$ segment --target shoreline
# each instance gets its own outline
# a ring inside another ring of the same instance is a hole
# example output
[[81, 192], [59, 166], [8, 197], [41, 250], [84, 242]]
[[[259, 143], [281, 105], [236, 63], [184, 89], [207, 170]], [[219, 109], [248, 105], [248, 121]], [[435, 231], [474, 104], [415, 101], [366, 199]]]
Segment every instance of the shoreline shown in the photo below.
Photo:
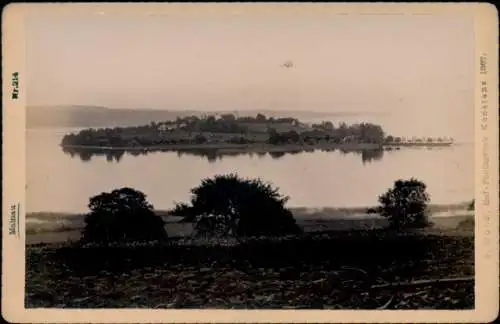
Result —
[[[358, 230], [359, 229], [372, 229], [383, 228], [388, 224], [386, 219], [376, 214], [370, 214], [365, 211], [371, 207], [353, 207], [339, 208], [325, 207], [321, 208], [291, 207], [290, 209], [294, 215], [298, 225], [302, 227], [305, 232]], [[84, 213], [68, 213], [32, 212], [26, 214], [26, 220], [25, 224], [26, 245], [59, 243], [77, 240], [80, 236], [80, 232], [84, 225]], [[431, 215], [429, 219], [439, 229], [455, 229], [459, 223], [471, 217], [473, 213], [466, 210], [468, 203], [433, 205], [429, 206]], [[165, 227], [171, 238], [181, 237], [189, 237], [193, 230], [193, 224], [180, 222], [181, 217], [175, 216], [169, 216], [167, 211], [161, 210], [154, 211], [166, 221]]]
[[[293, 213], [295, 217], [300, 217], [305, 215], [303, 214], [309, 214], [318, 212], [327, 214], [325, 216], [332, 216], [332, 212], [336, 217], [341, 213], [345, 216], [351, 216], [354, 214], [365, 214], [368, 209], [376, 208], [376, 206], [367, 205], [365, 206], [354, 206], [338, 207], [326, 206], [314, 207], [298, 206], [286, 207]], [[428, 207], [431, 213], [434, 213], [446, 211], [459, 211], [467, 208], [470, 203], [469, 201], [463, 201], [463, 202], [440, 204], [429, 204]], [[63, 217], [65, 218], [78, 217], [88, 212], [62, 212], [40, 211], [34, 212], [26, 212], [26, 219], [30, 218], [49, 217]], [[160, 216], [169, 216], [168, 210], [164, 209], [154, 209], [155, 213]]]
[[376, 150], [391, 149], [412, 148], [417, 147], [422, 148], [433, 148], [452, 147], [455, 143], [411, 143], [389, 144], [372, 144], [368, 143], [362, 144], [337, 144], [329, 143], [307, 144], [306, 145], [296, 144], [276, 145], [264, 143], [244, 144], [218, 143], [212, 144], [177, 144], [142, 146], [125, 146], [121, 147], [111, 146], [85, 145], [67, 145], [59, 144], [63, 149], [74, 150], [92, 150], [115, 151], [156, 151], [195, 150], [216, 150], [223, 151], [274, 152], [303, 151], [311, 150], [324, 149], [352, 150], [354, 151], [367, 150]]

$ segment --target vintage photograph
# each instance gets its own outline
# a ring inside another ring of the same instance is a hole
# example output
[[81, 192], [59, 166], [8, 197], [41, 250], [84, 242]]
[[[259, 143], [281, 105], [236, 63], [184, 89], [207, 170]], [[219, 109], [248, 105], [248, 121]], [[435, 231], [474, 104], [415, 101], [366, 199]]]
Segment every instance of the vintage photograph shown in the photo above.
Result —
[[230, 9], [213, 10], [164, 12], [64, 11], [31, 11], [24, 23], [26, 72], [21, 76], [26, 97], [25, 308], [82, 309], [168, 309], [467, 310], [475, 309], [475, 152], [474, 137], [476, 70], [474, 16], [465, 14], [327, 14], [320, 11], [252, 10], [249, 4]]

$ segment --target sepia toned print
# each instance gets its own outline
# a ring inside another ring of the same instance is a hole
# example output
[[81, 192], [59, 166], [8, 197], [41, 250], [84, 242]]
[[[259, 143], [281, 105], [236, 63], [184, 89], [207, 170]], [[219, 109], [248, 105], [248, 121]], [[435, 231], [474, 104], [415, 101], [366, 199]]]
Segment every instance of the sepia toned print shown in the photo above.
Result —
[[[23, 197], [12, 194], [5, 206], [9, 241], [24, 247], [19, 307], [25, 316], [10, 306], [12, 317], [25, 322], [31, 312], [50, 311], [44, 320], [54, 322], [58, 311], [88, 311], [88, 317], [66, 317], [67, 321], [87, 321], [96, 309], [109, 312], [90, 321], [161, 321], [152, 310], [173, 314], [181, 310], [213, 311], [190, 319], [189, 311], [170, 321], [261, 321], [274, 314], [273, 321], [416, 321], [416, 317], [382, 312], [440, 310], [456, 319], [491, 318], [499, 306], [490, 299], [499, 293], [491, 288], [499, 273], [484, 273], [498, 258], [497, 188], [496, 111], [498, 96], [496, 85], [497, 54], [488, 45], [494, 37], [478, 37], [479, 16], [491, 17], [492, 7], [477, 5], [465, 10], [461, 6], [331, 5], [331, 13], [313, 5], [138, 5], [134, 8], [118, 5], [48, 5], [11, 7], [22, 18], [23, 66], [8, 65], [10, 107], [22, 105], [25, 124], [19, 132], [25, 142]], [[301, 310], [316, 310], [318, 315], [299, 315]], [[263, 315], [244, 315], [243, 310], [261, 311]], [[344, 318], [326, 313], [349, 311]]]

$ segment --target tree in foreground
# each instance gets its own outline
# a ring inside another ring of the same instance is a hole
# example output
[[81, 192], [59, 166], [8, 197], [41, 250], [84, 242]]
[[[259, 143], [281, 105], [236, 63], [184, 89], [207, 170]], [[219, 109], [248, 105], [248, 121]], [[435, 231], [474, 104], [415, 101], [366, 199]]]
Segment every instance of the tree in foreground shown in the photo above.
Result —
[[429, 225], [428, 218], [428, 204], [430, 200], [429, 194], [426, 191], [426, 184], [416, 179], [412, 178], [409, 180], [399, 180], [395, 181], [394, 186], [385, 193], [379, 197], [380, 206], [379, 209], [380, 214], [388, 219], [392, 228], [398, 229], [409, 228], [424, 227]]
[[[457, 225], [457, 229], [475, 230], [475, 219], [474, 215], [468, 217], [463, 220]], [[468, 204], [467, 209], [469, 211], [475, 211], [475, 199], [474, 199]]]
[[164, 225], [163, 219], [155, 214], [153, 210], [153, 206], [147, 202], [145, 194], [139, 191], [125, 187], [91, 197], [88, 206], [90, 211], [85, 218], [85, 225], [82, 235], [83, 242], [107, 243], [111, 242], [134, 241], [155, 241], [167, 239], [167, 235]]
[[469, 204], [467, 208], [467, 210], [472, 211], [476, 210], [475, 209], [475, 199], [473, 199]]
[[194, 222], [198, 234], [205, 234], [219, 236], [276, 236], [301, 233], [301, 229], [297, 224], [291, 212], [284, 206], [288, 198], [280, 194], [277, 189], [259, 179], [243, 179], [233, 174], [220, 175], [202, 180], [201, 184], [191, 190], [192, 195], [190, 204], [178, 204], [171, 213], [176, 215], [183, 216], [185, 221]]

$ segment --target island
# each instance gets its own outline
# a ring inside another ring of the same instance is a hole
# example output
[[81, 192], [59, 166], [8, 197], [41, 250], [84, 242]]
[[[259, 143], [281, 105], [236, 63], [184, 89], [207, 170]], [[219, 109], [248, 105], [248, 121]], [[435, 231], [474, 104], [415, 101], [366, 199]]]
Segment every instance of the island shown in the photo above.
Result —
[[258, 114], [254, 117], [238, 117], [233, 114], [218, 114], [214, 115], [179, 117], [174, 120], [162, 121], [153, 121], [146, 125], [126, 127], [102, 128], [97, 129], [91, 128], [85, 129], [75, 133], [66, 134], [61, 141], [61, 147], [69, 149], [141, 150], [146, 151], [169, 150], [212, 149], [231, 151], [274, 152], [309, 149], [381, 150], [386, 147], [393, 148], [408, 146], [449, 146], [453, 144], [453, 138], [406, 138], [386, 134], [380, 125], [365, 122], [348, 125], [342, 121], [336, 126], [330, 121], [324, 121], [310, 124], [302, 122], [295, 118], [283, 118], [267, 117], [262, 114]]

